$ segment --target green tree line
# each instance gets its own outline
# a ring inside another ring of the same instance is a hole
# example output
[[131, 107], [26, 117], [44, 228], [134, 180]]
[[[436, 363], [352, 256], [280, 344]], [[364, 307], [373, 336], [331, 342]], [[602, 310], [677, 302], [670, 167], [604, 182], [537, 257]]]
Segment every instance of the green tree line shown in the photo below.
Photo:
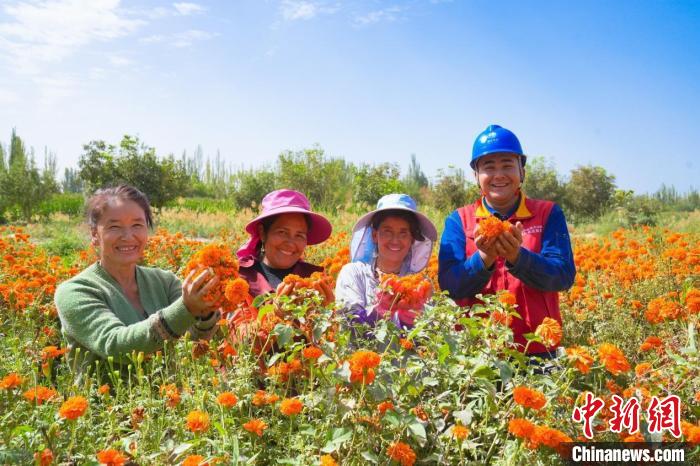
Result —
[[[96, 139], [85, 144], [77, 168], [66, 168], [61, 181], [57, 181], [55, 156], [45, 152], [43, 168], [37, 167], [34, 154], [13, 130], [7, 150], [0, 143], [0, 221], [30, 220], [37, 215], [48, 215], [52, 209], [45, 206], [52, 201], [62, 211], [77, 213], [82, 205], [82, 197], [102, 187], [125, 183], [133, 184], [146, 193], [156, 210], [168, 205], [178, 198], [213, 199], [235, 209], [254, 208], [268, 191], [283, 187], [304, 191], [316, 209], [329, 211], [338, 209], [361, 210], [374, 205], [382, 195], [392, 192], [404, 192], [412, 195], [422, 204], [446, 213], [479, 197], [479, 191], [470, 170], [452, 167], [439, 170], [432, 182], [423, 172], [415, 155], [411, 154], [405, 174], [397, 163], [355, 164], [328, 154], [319, 146], [296, 151], [287, 150], [279, 154], [275, 163], [255, 168], [233, 168], [227, 165], [218, 152], [212, 161], [199, 145], [191, 156], [185, 152], [178, 158], [172, 155], [161, 156], [137, 137], [125, 135], [117, 145]], [[601, 167], [589, 165], [577, 166], [566, 177], [559, 174], [552, 163], [541, 157], [530, 157], [527, 164], [524, 191], [531, 197], [552, 200], [562, 205], [568, 215], [574, 222], [595, 220], [611, 209], [620, 210], [630, 224], [653, 224], [656, 213], [665, 209], [689, 211], [700, 208], [700, 194], [694, 189], [682, 194], [665, 184], [653, 195], [640, 195], [617, 188], [614, 176]], [[67, 193], [77, 193], [67, 199]]]

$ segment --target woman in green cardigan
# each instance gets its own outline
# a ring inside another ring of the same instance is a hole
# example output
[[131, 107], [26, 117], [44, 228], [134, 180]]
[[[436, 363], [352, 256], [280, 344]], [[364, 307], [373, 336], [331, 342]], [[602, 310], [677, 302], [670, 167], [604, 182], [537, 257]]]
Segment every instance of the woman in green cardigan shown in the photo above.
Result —
[[116, 360], [132, 351], [150, 353], [162, 348], [164, 341], [177, 338], [189, 331], [194, 339], [211, 338], [221, 314], [205, 302], [202, 297], [219, 281], [207, 270], [193, 271], [182, 283], [173, 272], [138, 265], [146, 245], [152, 222], [151, 208], [145, 195], [133, 186], [122, 185], [117, 187], [99, 190], [87, 201], [87, 218], [91, 231], [91, 242], [98, 252], [99, 260], [74, 277], [59, 286], [54, 297], [70, 354], [79, 359], [74, 366], [80, 374], [94, 361], [112, 356]]

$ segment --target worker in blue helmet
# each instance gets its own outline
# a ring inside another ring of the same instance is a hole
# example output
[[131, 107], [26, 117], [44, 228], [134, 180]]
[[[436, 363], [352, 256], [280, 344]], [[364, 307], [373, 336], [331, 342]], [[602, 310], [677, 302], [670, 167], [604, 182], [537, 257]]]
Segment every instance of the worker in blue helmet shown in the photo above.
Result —
[[[542, 342], [528, 342], [524, 335], [531, 333], [548, 317], [561, 323], [558, 293], [571, 287], [575, 277], [575, 268], [568, 230], [563, 212], [559, 206], [550, 201], [527, 198], [520, 188], [525, 178], [526, 156], [516, 135], [507, 129], [497, 125], [490, 125], [477, 136], [473, 146], [470, 164], [482, 195], [478, 200], [453, 212], [446, 220], [439, 251], [439, 283], [460, 305], [470, 306], [478, 302], [477, 295], [495, 294], [505, 289], [515, 296], [520, 317], [512, 320], [511, 326], [514, 336], [514, 346], [533, 357], [550, 358], [556, 354], [556, 346]], [[495, 237], [488, 237], [480, 232], [479, 223], [490, 217], [509, 222], [510, 227]]]

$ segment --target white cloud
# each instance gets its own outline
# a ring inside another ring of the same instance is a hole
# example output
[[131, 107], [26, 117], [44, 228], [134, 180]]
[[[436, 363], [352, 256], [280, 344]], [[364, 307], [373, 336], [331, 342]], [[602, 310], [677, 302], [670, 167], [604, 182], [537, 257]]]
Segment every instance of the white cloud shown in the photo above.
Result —
[[316, 16], [318, 12], [318, 7], [313, 3], [308, 1], [288, 0], [284, 0], [282, 3], [282, 14], [285, 20], [289, 21], [300, 20], [309, 20]]
[[339, 10], [339, 5], [329, 5], [323, 2], [318, 2], [303, 0], [282, 0], [280, 7], [280, 11], [284, 20], [286, 21], [309, 20], [323, 14], [332, 14]]
[[87, 75], [89, 79], [94, 80], [100, 80], [106, 78], [108, 75], [107, 71], [104, 68], [100, 67], [93, 67], [88, 71]]
[[402, 18], [403, 8], [396, 6], [391, 6], [383, 9], [372, 11], [364, 15], [356, 16], [354, 22], [356, 25], [363, 26], [384, 21], [387, 22], [392, 22]]
[[65, 74], [57, 74], [49, 76], [37, 76], [32, 79], [39, 91], [39, 103], [42, 105], [52, 105], [59, 101], [76, 94], [80, 86], [80, 81], [71, 75]]
[[199, 41], [207, 40], [213, 38], [218, 34], [211, 33], [206, 31], [198, 30], [189, 30], [181, 33], [174, 34], [172, 38], [172, 45], [179, 48], [188, 47], [192, 46], [194, 42]]
[[19, 96], [15, 93], [11, 91], [4, 89], [0, 89], [0, 104], [4, 105], [13, 104], [19, 102]]
[[163, 35], [159, 34], [155, 34], [150, 36], [144, 37], [140, 39], [139, 40], [144, 43], [157, 43], [162, 42], [167, 38]]
[[180, 48], [193, 46], [194, 42], [208, 40], [218, 36], [218, 34], [200, 30], [193, 29], [178, 33], [167, 35], [156, 34], [139, 39], [140, 42], [149, 44], [164, 43]]
[[179, 2], [177, 3], [173, 3], [173, 6], [179, 15], [186, 16], [193, 14], [201, 13], [205, 11], [205, 8], [199, 4], [186, 2]]
[[131, 60], [125, 57], [116, 55], [114, 55], [109, 57], [109, 60], [112, 65], [118, 67], [122, 67], [130, 65], [134, 62]]
[[59, 62], [74, 54], [80, 48], [94, 41], [105, 41], [127, 35], [144, 23], [140, 20], [128, 18], [119, 11], [119, 0], [44, 0], [46, 1], [19, 2], [4, 6], [4, 11], [10, 21], [0, 23], [0, 54], [11, 63], [16, 71], [37, 74], [45, 64]]

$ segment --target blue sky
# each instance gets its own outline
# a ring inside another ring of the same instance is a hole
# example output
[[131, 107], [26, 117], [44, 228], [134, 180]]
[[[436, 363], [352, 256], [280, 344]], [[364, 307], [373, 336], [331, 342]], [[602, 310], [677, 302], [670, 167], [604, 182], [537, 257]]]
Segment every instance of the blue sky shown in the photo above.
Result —
[[143, 2], [108, 0], [1, 0], [0, 5], [0, 141], [7, 145], [12, 127], [41, 155], [45, 146], [57, 156], [60, 167], [75, 166], [85, 143], [96, 138], [117, 143], [123, 134], [135, 134], [161, 154], [193, 152], [198, 143], [212, 158], [217, 151], [235, 167], [273, 163], [280, 151], [320, 144], [328, 153], [358, 163], [399, 162], [404, 170], [413, 152], [429, 177], [450, 165], [466, 168], [473, 138], [490, 123], [498, 123], [517, 133], [527, 154], [549, 158], [562, 175], [581, 164], [600, 165], [616, 176], [618, 187], [639, 192], [653, 192], [664, 182], [684, 191], [699, 186], [700, 166], [695, 142], [700, 133], [700, 3], [692, 1], [556, 1], [412, 0], [400, 1], [251, 0], [208, 2]]

